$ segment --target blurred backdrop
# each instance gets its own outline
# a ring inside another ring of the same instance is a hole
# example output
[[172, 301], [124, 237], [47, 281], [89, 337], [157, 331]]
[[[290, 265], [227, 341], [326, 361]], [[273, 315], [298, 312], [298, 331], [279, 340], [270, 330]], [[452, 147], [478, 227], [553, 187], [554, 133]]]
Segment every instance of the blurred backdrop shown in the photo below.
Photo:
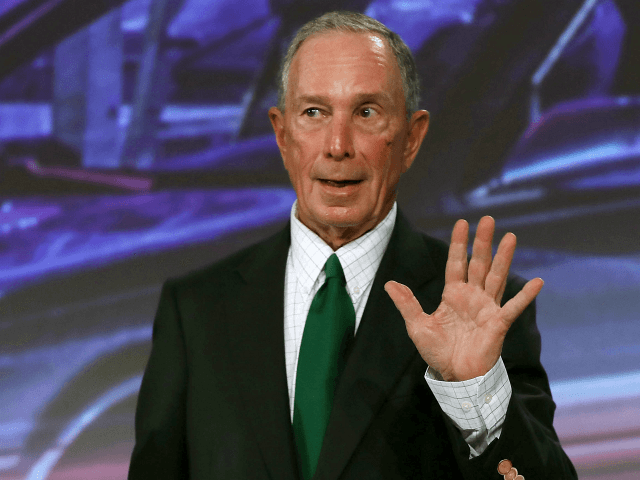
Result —
[[414, 53], [422, 79], [422, 107], [432, 111], [432, 127], [415, 164], [400, 186], [398, 203], [420, 229], [446, 240], [455, 220], [463, 216], [473, 224], [484, 214], [494, 215], [500, 235], [510, 229], [520, 238], [513, 269], [524, 277], [542, 276], [547, 282], [537, 301], [544, 359], [557, 405], [556, 428], [583, 480], [640, 478], [640, 9], [637, 0], [242, 0], [3, 0], [0, 4], [0, 477], [4, 479], [125, 479], [134, 436], [133, 423], [137, 392], [150, 348], [151, 327], [162, 281], [217, 260], [278, 230], [287, 218], [294, 198], [268, 122], [267, 109], [276, 103], [276, 75], [282, 50], [299, 25], [327, 10], [346, 9], [368, 13], [401, 35]]

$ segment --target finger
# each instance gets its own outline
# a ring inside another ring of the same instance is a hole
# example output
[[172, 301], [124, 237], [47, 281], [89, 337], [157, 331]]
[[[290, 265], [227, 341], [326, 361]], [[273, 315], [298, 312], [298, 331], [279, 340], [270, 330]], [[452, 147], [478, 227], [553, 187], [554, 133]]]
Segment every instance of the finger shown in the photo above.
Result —
[[469, 263], [468, 274], [468, 282], [469, 284], [483, 288], [485, 287], [485, 279], [491, 267], [492, 259], [492, 243], [495, 226], [495, 222], [491, 216], [485, 216], [479, 221], [473, 245], [472, 256]]
[[500, 305], [506, 288], [508, 278], [509, 277], [505, 278], [495, 298], [496, 298], [496, 303]]
[[390, 281], [385, 284], [385, 289], [406, 322], [411, 323], [416, 321], [424, 317], [424, 313], [420, 304], [408, 287], [400, 283], [394, 281]]
[[509, 255], [507, 264], [506, 269], [502, 283], [497, 295], [496, 296], [496, 302], [500, 305], [507, 285], [508, 279], [508, 275], [510, 268], [513, 256], [516, 246], [516, 237], [517, 236], [513, 235], [513, 247], [510, 253], [508, 251], [507, 254]]
[[509, 271], [515, 250], [516, 246], [516, 236], [511, 233], [507, 233], [502, 239], [499, 245], [491, 266], [490, 270], [487, 275], [485, 283], [485, 291], [499, 303], [501, 299], [505, 289]]
[[515, 320], [535, 298], [541, 290], [545, 282], [540, 278], [535, 278], [526, 283], [522, 290], [502, 307], [502, 318], [509, 328]]
[[468, 233], [468, 223], [462, 219], [457, 221], [453, 229], [445, 272], [445, 283], [465, 282], [467, 277], [467, 255]]

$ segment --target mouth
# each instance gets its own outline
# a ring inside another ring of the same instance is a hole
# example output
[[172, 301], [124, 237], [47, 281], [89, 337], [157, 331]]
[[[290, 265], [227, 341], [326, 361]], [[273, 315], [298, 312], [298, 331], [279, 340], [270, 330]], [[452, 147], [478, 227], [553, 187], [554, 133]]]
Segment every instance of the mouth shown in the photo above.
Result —
[[320, 180], [323, 184], [328, 185], [334, 187], [340, 188], [361, 183], [363, 181], [361, 180], [338, 180], [324, 179], [320, 179]]

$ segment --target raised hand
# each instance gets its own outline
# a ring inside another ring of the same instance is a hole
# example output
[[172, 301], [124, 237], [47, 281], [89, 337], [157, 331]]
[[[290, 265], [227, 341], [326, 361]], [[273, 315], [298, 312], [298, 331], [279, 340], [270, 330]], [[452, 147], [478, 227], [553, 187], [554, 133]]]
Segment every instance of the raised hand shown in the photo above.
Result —
[[405, 320], [407, 331], [422, 357], [445, 381], [462, 381], [486, 374], [499, 359], [506, 334], [512, 323], [534, 299], [540, 291], [544, 282], [539, 278], [529, 281], [518, 294], [508, 301], [504, 306], [500, 306], [516, 244], [516, 236], [508, 232], [502, 239], [492, 262], [492, 242], [495, 225], [494, 219], [486, 215], [479, 222], [473, 246], [471, 259], [467, 264], [468, 223], [461, 219], [454, 226], [445, 273], [445, 284], [441, 303], [431, 315], [426, 314], [409, 288], [394, 281], [387, 282], [385, 288]]

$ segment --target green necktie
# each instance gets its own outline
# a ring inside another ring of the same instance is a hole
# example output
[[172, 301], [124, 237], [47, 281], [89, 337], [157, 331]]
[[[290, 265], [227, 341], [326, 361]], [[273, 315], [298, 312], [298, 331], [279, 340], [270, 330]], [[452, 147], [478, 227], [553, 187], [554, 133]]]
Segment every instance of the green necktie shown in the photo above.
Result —
[[346, 282], [340, 262], [336, 254], [331, 254], [325, 265], [326, 280], [313, 299], [305, 325], [299, 354], [295, 390], [293, 427], [301, 468], [302, 479], [309, 480], [315, 472], [331, 410], [336, 385], [344, 366], [345, 347], [353, 336], [355, 327], [355, 313], [352, 302], [345, 288]]

